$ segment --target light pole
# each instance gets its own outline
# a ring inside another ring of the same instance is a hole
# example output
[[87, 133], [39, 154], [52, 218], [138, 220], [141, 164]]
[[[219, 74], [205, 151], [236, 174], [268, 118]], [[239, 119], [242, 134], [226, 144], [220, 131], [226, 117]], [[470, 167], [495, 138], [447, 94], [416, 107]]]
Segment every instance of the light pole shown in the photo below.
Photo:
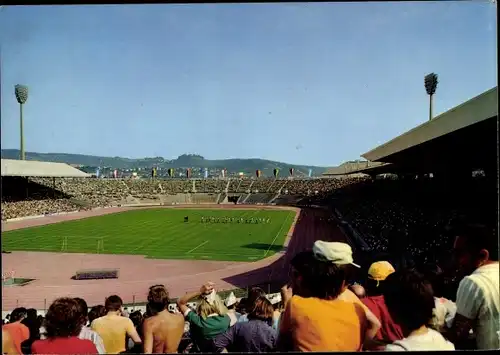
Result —
[[438, 75], [434, 73], [429, 73], [431, 74], [426, 75], [424, 79], [425, 88], [427, 93], [429, 96], [429, 120], [432, 120], [433, 114], [433, 97], [436, 91], [437, 86], [438, 82]]
[[16, 86], [15, 84], [15, 95], [17, 100], [20, 105], [20, 160], [25, 160], [24, 140], [23, 123], [23, 106], [26, 102], [28, 97], [28, 87], [24, 85], [17, 84]]

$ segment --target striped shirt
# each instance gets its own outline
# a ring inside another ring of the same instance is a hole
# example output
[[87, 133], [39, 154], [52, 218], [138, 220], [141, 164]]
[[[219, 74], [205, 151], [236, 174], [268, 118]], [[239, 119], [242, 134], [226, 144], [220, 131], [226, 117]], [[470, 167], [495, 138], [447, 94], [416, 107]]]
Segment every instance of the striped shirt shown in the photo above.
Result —
[[478, 268], [470, 275], [465, 277], [460, 283], [457, 293], [457, 299], [456, 303], [457, 309], [457, 313], [467, 318], [475, 321], [475, 329], [473, 329], [476, 336], [477, 349], [481, 350], [496, 349], [500, 349], [500, 341], [499, 337], [500, 325], [499, 313], [500, 309], [499, 278], [499, 263], [495, 262]]
[[90, 340], [96, 347], [99, 354], [106, 354], [103, 341], [100, 335], [99, 334], [88, 327], [87, 326], [83, 326], [79, 335], [77, 338]]

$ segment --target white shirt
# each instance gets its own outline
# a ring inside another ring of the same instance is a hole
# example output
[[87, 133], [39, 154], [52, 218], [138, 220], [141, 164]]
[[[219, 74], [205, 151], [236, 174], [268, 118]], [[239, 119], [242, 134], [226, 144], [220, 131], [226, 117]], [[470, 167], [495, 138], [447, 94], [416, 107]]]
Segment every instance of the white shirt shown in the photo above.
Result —
[[451, 328], [454, 319], [456, 314], [456, 308], [457, 308], [455, 303], [445, 298], [439, 298], [435, 297], [435, 307], [433, 313], [432, 325], [434, 329], [440, 331], [444, 328]]
[[434, 330], [429, 328], [427, 332], [423, 334], [411, 335], [401, 340], [396, 341], [393, 343], [386, 346], [385, 351], [452, 351], [456, 349], [453, 344], [445, 339], [440, 333]]
[[78, 338], [92, 341], [96, 347], [99, 354], [106, 354], [103, 341], [100, 335], [99, 334], [88, 327], [87, 326], [83, 326], [79, 335]]
[[497, 262], [477, 268], [471, 275], [465, 277], [460, 283], [457, 293], [457, 313], [469, 319], [474, 320], [476, 324], [473, 330], [476, 337], [477, 349], [481, 350], [496, 349], [500, 349], [500, 339], [499, 337], [500, 325], [499, 313], [500, 309], [500, 298], [499, 289], [500, 285], [499, 278], [499, 263]]

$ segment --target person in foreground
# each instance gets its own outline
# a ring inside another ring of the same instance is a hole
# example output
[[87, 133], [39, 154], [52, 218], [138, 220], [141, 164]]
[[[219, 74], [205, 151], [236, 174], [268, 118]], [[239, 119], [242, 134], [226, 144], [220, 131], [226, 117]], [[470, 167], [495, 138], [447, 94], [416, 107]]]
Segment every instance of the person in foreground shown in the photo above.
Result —
[[59, 298], [52, 303], [47, 312], [45, 319], [45, 333], [46, 339], [42, 340], [38, 340], [33, 343], [31, 349], [33, 354], [98, 354], [97, 348], [92, 341], [78, 338], [82, 328], [82, 320], [78, 302], [72, 298]]
[[500, 349], [500, 323], [499, 314], [500, 310], [498, 246], [498, 239], [490, 230], [481, 225], [469, 225], [457, 231], [454, 246], [454, 253], [463, 274], [467, 275], [461, 281], [457, 292], [456, 305], [456, 314], [451, 328], [447, 335], [458, 344], [464, 342], [472, 329], [476, 338], [476, 348], [480, 350]]
[[80, 339], [87, 339], [93, 342], [97, 349], [99, 354], [106, 354], [103, 341], [101, 337], [94, 331], [87, 326], [88, 322], [88, 306], [85, 300], [81, 298], [74, 298], [77, 303], [79, 308], [78, 308], [80, 315], [82, 327], [79, 336]]
[[168, 310], [168, 306], [170, 302], [168, 292], [164, 285], [156, 285], [150, 287], [147, 299], [148, 301], [148, 308], [151, 312], [151, 316], [146, 318], [143, 323], [144, 341], [144, 353], [148, 354], [155, 353], [173, 353], [177, 352], [184, 330], [184, 319], [182, 315], [178, 314], [171, 314]]
[[105, 302], [105, 306], [107, 313], [105, 316], [95, 319], [91, 325], [92, 330], [96, 331], [101, 337], [104, 343], [104, 346], [107, 352], [115, 354], [127, 351], [126, 350], [126, 337], [127, 335], [137, 344], [141, 343], [141, 339], [136, 330], [132, 321], [129, 318], [121, 316], [123, 303], [122, 299], [116, 295], [112, 295], [107, 298]]
[[272, 328], [273, 315], [274, 311], [272, 304], [266, 297], [259, 296], [250, 307], [250, 311], [247, 322], [240, 322], [229, 328], [226, 332], [219, 335], [215, 338], [214, 343], [216, 350], [220, 352], [250, 352], [255, 353], [266, 352], [270, 352], [275, 350], [277, 334], [276, 330]]
[[[218, 335], [226, 331], [230, 325], [230, 318], [227, 314], [227, 310], [222, 301], [215, 292], [213, 283], [209, 282], [201, 286], [200, 291], [187, 294], [177, 301], [178, 308], [190, 325], [190, 332], [192, 340], [200, 352], [214, 352], [214, 344], [213, 339]], [[189, 300], [200, 296], [202, 298], [198, 306], [197, 312], [193, 312], [187, 305]]]
[[299, 351], [310, 352], [325, 351], [329, 352], [344, 351], [361, 351], [367, 326], [366, 314], [362, 306], [356, 303], [342, 300], [338, 298], [346, 286], [346, 268], [333, 263], [338, 256], [330, 252], [339, 249], [337, 243], [328, 243], [323, 250], [305, 251], [298, 254], [291, 261], [292, 272], [290, 286], [285, 286], [282, 291], [285, 310], [281, 318], [277, 346], [278, 351]]
[[9, 333], [6, 330], [2, 329], [2, 354], [13, 355], [15, 355], [20, 354], [15, 347], [11, 337]]
[[435, 303], [432, 288], [429, 282], [425, 280], [423, 276], [414, 270], [407, 270], [403, 271], [397, 271], [389, 275], [384, 282], [383, 289], [383, 294], [386, 306], [392, 318], [400, 325], [404, 338], [386, 346], [385, 351], [435, 351], [455, 350], [454, 345], [448, 341], [438, 332], [428, 327], [428, 325], [432, 320]]

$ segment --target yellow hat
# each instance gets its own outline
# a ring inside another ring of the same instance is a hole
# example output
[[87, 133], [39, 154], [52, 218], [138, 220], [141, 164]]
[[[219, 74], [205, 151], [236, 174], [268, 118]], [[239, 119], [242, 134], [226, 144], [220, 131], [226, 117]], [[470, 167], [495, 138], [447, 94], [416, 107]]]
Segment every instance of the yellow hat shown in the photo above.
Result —
[[394, 268], [389, 262], [385, 261], [380, 261], [373, 263], [369, 268], [368, 273], [368, 277], [373, 280], [378, 281], [383, 281], [391, 274], [396, 271], [395, 270]]

